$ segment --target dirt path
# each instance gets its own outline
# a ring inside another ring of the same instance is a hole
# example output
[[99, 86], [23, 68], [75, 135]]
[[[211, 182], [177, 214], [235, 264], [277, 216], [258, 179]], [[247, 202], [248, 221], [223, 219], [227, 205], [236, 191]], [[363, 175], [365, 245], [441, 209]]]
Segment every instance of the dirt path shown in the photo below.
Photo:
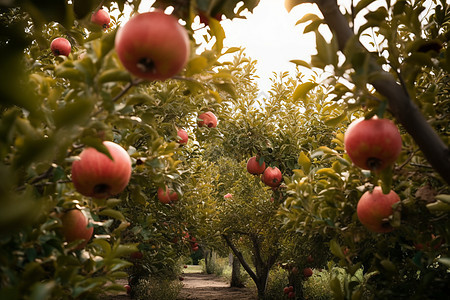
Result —
[[179, 300], [252, 300], [257, 299], [254, 291], [248, 288], [230, 288], [228, 283], [218, 276], [207, 274], [192, 273], [184, 275], [183, 287], [178, 297]]

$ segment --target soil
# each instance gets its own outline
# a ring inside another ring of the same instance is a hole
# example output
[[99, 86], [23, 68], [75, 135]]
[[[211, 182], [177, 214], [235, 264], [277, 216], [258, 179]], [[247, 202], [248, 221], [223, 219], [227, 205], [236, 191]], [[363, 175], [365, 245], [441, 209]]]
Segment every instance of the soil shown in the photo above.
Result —
[[[184, 277], [183, 286], [177, 300], [257, 300], [256, 290], [249, 288], [233, 288], [229, 287], [229, 283], [222, 278], [211, 274], [191, 273], [187, 273], [182, 275]], [[125, 292], [115, 295], [105, 295], [99, 299], [103, 300], [126, 300], [131, 299]], [[123, 280], [119, 283], [127, 284], [127, 280]]]
[[214, 275], [193, 273], [193, 274], [184, 274], [184, 285], [178, 297], [179, 300], [252, 300], [257, 299], [256, 295], [256, 291], [248, 288], [233, 288], [229, 287], [229, 283], [225, 282], [222, 278]]

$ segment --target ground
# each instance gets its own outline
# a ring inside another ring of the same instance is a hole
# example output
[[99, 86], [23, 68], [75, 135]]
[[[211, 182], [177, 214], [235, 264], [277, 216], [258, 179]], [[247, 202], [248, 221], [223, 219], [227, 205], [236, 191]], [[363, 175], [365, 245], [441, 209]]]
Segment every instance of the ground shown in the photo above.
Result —
[[[177, 299], [178, 300], [253, 300], [257, 299], [256, 294], [256, 290], [249, 288], [230, 288], [228, 283], [221, 277], [211, 274], [201, 274], [201, 267], [197, 266], [189, 266], [184, 270], [183, 279], [183, 287]], [[100, 298], [103, 300], [125, 300], [130, 298], [125, 292], [117, 295], [106, 295], [106, 298]], [[125, 285], [127, 281], [123, 279], [123, 284]]]
[[253, 290], [248, 288], [230, 288], [228, 283], [221, 278], [214, 275], [208, 274], [191, 273], [191, 274], [184, 274], [184, 286], [181, 291], [178, 298], [180, 300], [252, 300], [257, 299]]

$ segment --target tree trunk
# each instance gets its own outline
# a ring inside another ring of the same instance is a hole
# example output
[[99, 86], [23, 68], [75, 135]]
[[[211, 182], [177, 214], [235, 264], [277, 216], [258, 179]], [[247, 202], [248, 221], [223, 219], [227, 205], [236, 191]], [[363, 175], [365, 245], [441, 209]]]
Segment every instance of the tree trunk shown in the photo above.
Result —
[[232, 255], [232, 275], [230, 285], [232, 287], [237, 287], [241, 288], [245, 286], [244, 285], [242, 281], [240, 269], [241, 265], [239, 259], [234, 255]]

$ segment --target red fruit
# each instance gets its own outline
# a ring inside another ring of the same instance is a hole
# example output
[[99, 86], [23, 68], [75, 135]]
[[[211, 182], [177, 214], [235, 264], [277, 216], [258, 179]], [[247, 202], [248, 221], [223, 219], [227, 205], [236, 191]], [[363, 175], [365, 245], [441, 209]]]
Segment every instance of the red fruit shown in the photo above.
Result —
[[188, 140], [188, 135], [186, 131], [182, 129], [180, 129], [177, 131], [178, 143], [182, 145], [183, 145], [187, 144]]
[[261, 179], [265, 184], [271, 187], [277, 187], [281, 184], [282, 176], [281, 172], [277, 167], [271, 168], [273, 167], [267, 167], [263, 174], [262, 173]]
[[374, 188], [372, 193], [368, 191], [362, 195], [357, 205], [357, 214], [360, 221], [365, 227], [374, 232], [381, 233], [391, 232], [393, 228], [387, 220], [388, 217], [393, 214], [392, 205], [400, 200], [399, 196], [392, 190], [387, 194], [383, 194], [381, 187], [378, 186]]
[[309, 255], [307, 258], [307, 262], [310, 263], [314, 262], [314, 257], [313, 259], [312, 255]]
[[190, 44], [188, 34], [184, 27], [179, 24], [176, 18], [161, 11], [160, 10], [134, 15], [125, 25], [118, 30], [115, 40], [115, 48], [118, 56], [123, 65], [129, 72], [138, 77], [150, 80], [165, 80], [172, 77], [180, 72], [186, 64], [190, 54]]
[[109, 151], [113, 159], [112, 160], [106, 155], [93, 148], [86, 148], [79, 154], [80, 159], [73, 162], [72, 167], [72, 181], [77, 191], [86, 196], [93, 197], [101, 199], [110, 196], [118, 194], [123, 191], [128, 184], [131, 176], [131, 159], [127, 152], [119, 145], [110, 141], [106, 141], [102, 143]]
[[70, 54], [71, 50], [71, 45], [69, 41], [66, 39], [61, 37], [54, 39], [51, 43], [50, 48], [52, 52], [55, 56], [64, 55], [62, 56], [67, 56]]
[[298, 268], [294, 266], [291, 271], [293, 274], [298, 274], [298, 270], [299, 272]]
[[224, 194], [224, 198], [227, 199], [232, 198], [232, 194], [228, 193], [225, 195]]
[[131, 293], [131, 286], [127, 284], [125, 285], [124, 286], [125, 290], [126, 288], [126, 293], [129, 294]]
[[345, 149], [354, 164], [362, 169], [369, 170], [379, 171], [384, 169], [396, 161], [401, 151], [402, 145], [401, 137], [397, 127], [393, 122], [387, 119], [381, 119], [374, 117], [367, 120], [359, 119], [350, 124], [345, 134], [344, 141]]
[[102, 26], [104, 29], [109, 28], [110, 20], [110, 18], [109, 13], [102, 9], [100, 9], [93, 14], [92, 14], [91, 18], [91, 22], [96, 24]]
[[142, 259], [143, 257], [143, 253], [139, 251], [135, 252], [134, 252], [129, 256], [133, 259]]
[[308, 278], [308, 277], [312, 276], [313, 272], [314, 271], [310, 268], [305, 268], [304, 267], [303, 272], [304, 277]]
[[[200, 22], [202, 25], [202, 23], [208, 26], [210, 22], [210, 20], [207, 13], [203, 11], [199, 11]], [[222, 19], [222, 13], [217, 13], [214, 17], [217, 21], [221, 21]]]
[[181, 275], [179, 278], [180, 281], [183, 281], [184, 279]]
[[186, 265], [182, 266], [185, 268], [188, 268], [188, 266]]
[[192, 249], [194, 252], [199, 250], [199, 247], [197, 246], [193, 247]]
[[261, 174], [265, 171], [266, 167], [264, 160], [261, 165], [259, 162], [259, 157], [258, 159], [255, 155], [254, 157], [251, 157], [247, 162], [247, 171], [251, 174], [252, 174], [256, 175]]
[[173, 192], [170, 192], [169, 197], [170, 201], [174, 202], [178, 201], [179, 197], [178, 199], [178, 195], [175, 191], [171, 191]]
[[167, 204], [171, 202], [172, 201], [171, 196], [174, 200], [175, 198], [175, 196], [173, 194], [175, 193], [176, 196], [176, 199], [178, 199], [178, 195], [173, 191], [172, 193], [166, 185], [165, 190], [164, 189], [160, 187], [157, 191], [157, 196], [160, 202], [164, 204]]
[[89, 241], [92, 236], [94, 228], [92, 227], [88, 227], [89, 221], [81, 211], [77, 209], [73, 209], [64, 213], [61, 218], [62, 226], [62, 233], [65, 239], [68, 243], [79, 240], [84, 240], [84, 242], [78, 245], [76, 249], [81, 249], [85, 247]]
[[197, 123], [199, 127], [203, 127], [205, 125], [211, 128], [215, 128], [217, 125], [217, 119], [215, 115], [211, 112], [206, 112], [199, 115], [198, 118], [199, 119]]
[[296, 298], [295, 297], [295, 292], [289, 292], [288, 297], [290, 299]]
[[285, 287], [283, 290], [284, 294], [287, 294], [285, 295], [289, 294], [289, 287]]
[[289, 286], [288, 288], [289, 292], [294, 292], [294, 287], [293, 286]]

